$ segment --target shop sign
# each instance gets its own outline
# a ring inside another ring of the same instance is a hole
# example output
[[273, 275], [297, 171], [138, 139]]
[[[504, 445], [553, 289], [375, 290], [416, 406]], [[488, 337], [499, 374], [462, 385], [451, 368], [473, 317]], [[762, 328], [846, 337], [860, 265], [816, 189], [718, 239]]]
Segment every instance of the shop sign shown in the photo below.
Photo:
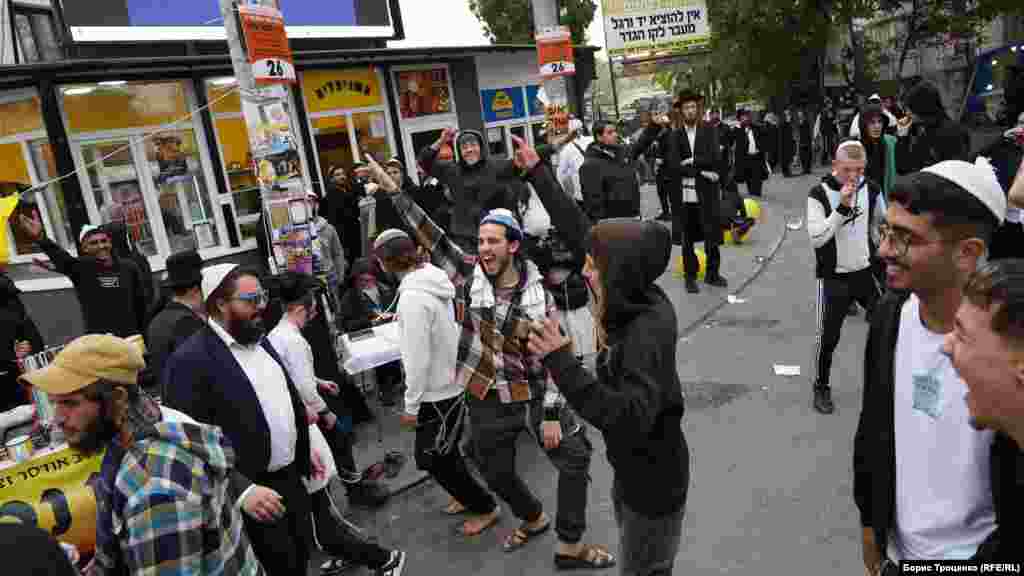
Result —
[[605, 38], [609, 55], [613, 57], [632, 55], [655, 51], [667, 51], [678, 54], [708, 51], [711, 33], [708, 17], [706, 0], [602, 0], [602, 7], [605, 20]]
[[574, 75], [575, 71], [571, 34], [567, 27], [557, 27], [540, 30], [535, 36], [538, 52], [538, 61], [541, 78], [546, 79]]
[[284, 17], [278, 9], [268, 6], [238, 5], [238, 11], [241, 28], [245, 39], [249, 61], [255, 82], [259, 84], [296, 83], [296, 73], [285, 27]]
[[83, 554], [95, 548], [96, 498], [93, 486], [97, 480], [103, 457], [102, 453], [90, 456], [86, 456], [66, 446], [9, 468], [0, 469], [0, 522], [16, 521], [48, 531], [61, 541], [76, 546]]
[[538, 97], [541, 86], [539, 85], [529, 85], [526, 89], [529, 113], [530, 117], [543, 116], [545, 113], [544, 105]]
[[379, 79], [374, 68], [333, 71], [311, 71], [303, 73], [303, 88], [310, 113], [380, 106], [383, 102]]
[[483, 103], [485, 123], [490, 123], [523, 118], [526, 114], [526, 108], [522, 88], [513, 87], [487, 90], [481, 91]]

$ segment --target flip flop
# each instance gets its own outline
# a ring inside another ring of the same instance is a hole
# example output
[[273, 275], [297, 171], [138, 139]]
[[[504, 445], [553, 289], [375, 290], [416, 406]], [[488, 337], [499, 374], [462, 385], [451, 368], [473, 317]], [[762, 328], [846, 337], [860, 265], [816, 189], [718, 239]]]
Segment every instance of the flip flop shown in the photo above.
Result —
[[474, 532], [467, 532], [465, 529], [466, 522], [474, 519], [472, 518], [468, 519], [456, 526], [456, 533], [461, 536], [467, 538], [481, 535], [499, 522], [500, 518], [500, 507], [497, 507], [493, 516], [478, 529]]
[[603, 547], [595, 545], [585, 545], [580, 555], [576, 556], [559, 554], [555, 554], [554, 560], [557, 570], [569, 570], [586, 569], [593, 570], [610, 568], [615, 565], [615, 557]]
[[510, 536], [506, 538], [503, 544], [503, 548], [505, 552], [511, 552], [523, 547], [531, 540], [547, 532], [551, 527], [551, 522], [549, 518], [542, 527], [531, 530], [525, 522], [519, 527], [514, 530]]

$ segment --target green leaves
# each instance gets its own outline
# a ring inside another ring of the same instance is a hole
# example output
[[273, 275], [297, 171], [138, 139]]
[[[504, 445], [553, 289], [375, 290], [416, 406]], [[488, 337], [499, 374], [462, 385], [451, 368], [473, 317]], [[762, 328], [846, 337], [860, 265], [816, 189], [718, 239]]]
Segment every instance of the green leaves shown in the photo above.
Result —
[[[494, 44], [534, 44], [534, 30], [531, 0], [469, 0], [470, 9], [484, 27], [485, 32]], [[558, 0], [561, 7], [560, 23], [570, 28], [574, 45], [582, 45], [587, 43], [586, 30], [594, 18], [597, 6], [594, 0]]]

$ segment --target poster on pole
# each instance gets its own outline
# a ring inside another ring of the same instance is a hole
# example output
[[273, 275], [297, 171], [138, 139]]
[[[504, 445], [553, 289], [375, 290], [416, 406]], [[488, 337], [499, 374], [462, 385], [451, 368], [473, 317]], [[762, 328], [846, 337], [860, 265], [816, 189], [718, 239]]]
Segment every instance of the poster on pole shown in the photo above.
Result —
[[538, 60], [541, 78], [545, 80], [575, 74], [575, 68], [571, 34], [570, 30], [566, 26], [546, 28], [537, 32], [535, 38], [538, 51]]
[[256, 84], [296, 83], [296, 73], [285, 27], [284, 15], [276, 7], [240, 4], [238, 8], [239, 21], [246, 45], [248, 59]]
[[607, 51], [611, 57], [627, 57], [649, 52], [693, 53], [707, 51], [710, 43], [711, 29], [707, 17], [706, 0], [602, 0]]

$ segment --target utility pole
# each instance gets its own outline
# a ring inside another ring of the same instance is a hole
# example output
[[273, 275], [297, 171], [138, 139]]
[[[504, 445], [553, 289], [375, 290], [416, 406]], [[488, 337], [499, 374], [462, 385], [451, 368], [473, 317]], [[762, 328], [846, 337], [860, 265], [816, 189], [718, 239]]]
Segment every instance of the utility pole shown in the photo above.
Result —
[[[569, 99], [569, 83], [566, 77], [561, 76], [543, 80], [543, 91], [546, 97], [545, 108], [549, 123], [549, 135], [553, 135], [559, 131], [555, 128], [559, 123], [553, 121], [550, 111], [560, 108], [570, 112]], [[560, 25], [559, 8], [557, 0], [531, 0], [534, 25], [537, 34], [557, 30]], [[575, 111], [578, 117], [582, 115], [581, 111]]]

